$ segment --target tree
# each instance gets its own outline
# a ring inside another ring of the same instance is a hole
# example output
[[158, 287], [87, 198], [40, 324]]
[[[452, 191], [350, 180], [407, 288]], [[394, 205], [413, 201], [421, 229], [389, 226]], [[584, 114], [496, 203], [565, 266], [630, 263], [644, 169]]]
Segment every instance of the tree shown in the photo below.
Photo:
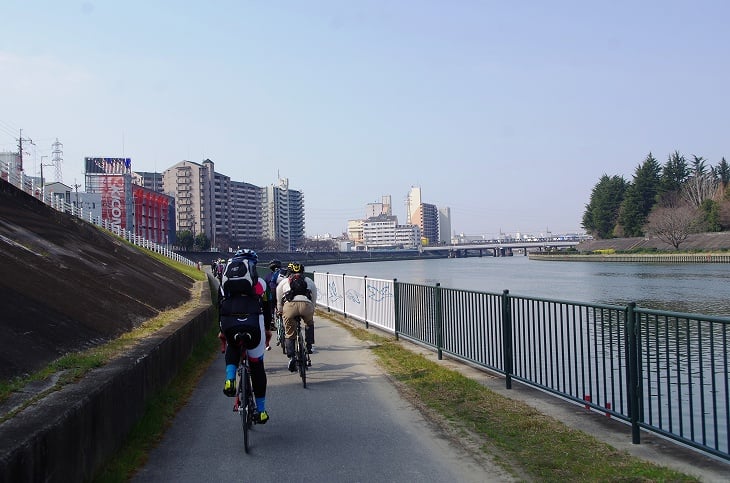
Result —
[[726, 189], [730, 183], [730, 166], [727, 162], [724, 157], [723, 157], [718, 165], [714, 170], [722, 189], [724, 194]]
[[210, 242], [206, 235], [202, 232], [195, 236], [194, 245], [198, 250], [203, 251], [210, 249]]
[[705, 200], [713, 198], [717, 191], [719, 183], [713, 169], [708, 172], [703, 157], [693, 156], [693, 168], [690, 176], [682, 186], [681, 191], [685, 200], [695, 207], [700, 207]]
[[661, 178], [660, 174], [662, 169], [658, 162], [650, 152], [642, 164], [637, 167], [631, 184], [627, 187], [624, 199], [622, 202], [618, 220], [623, 230], [623, 235], [630, 237], [643, 236], [643, 226], [649, 213], [656, 202], [657, 196], [660, 191]]
[[611, 238], [618, 218], [620, 207], [624, 197], [627, 186], [626, 180], [622, 177], [615, 175], [610, 177], [605, 173], [593, 189], [591, 195], [591, 199], [584, 213], [582, 223], [583, 228], [597, 238]]
[[677, 150], [674, 153], [670, 155], [667, 162], [662, 169], [660, 197], [667, 193], [679, 191], [682, 185], [689, 175], [689, 169], [687, 165], [686, 160]]
[[176, 236], [178, 245], [182, 248], [187, 251], [191, 250], [194, 244], [194, 238], [192, 232], [189, 230], [183, 230], [178, 232], [177, 232]]
[[719, 204], [715, 201], [711, 199], [705, 199], [700, 206], [700, 211], [702, 215], [704, 230], [710, 232], [718, 232], [722, 230], [720, 219], [720, 211]]
[[699, 210], [688, 203], [684, 203], [677, 206], [670, 206], [664, 205], [655, 207], [650, 214], [645, 229], [646, 233], [651, 236], [655, 236], [661, 240], [673, 246], [675, 250], [679, 248], [680, 244], [686, 240], [690, 233], [697, 232], [700, 225], [700, 217]]

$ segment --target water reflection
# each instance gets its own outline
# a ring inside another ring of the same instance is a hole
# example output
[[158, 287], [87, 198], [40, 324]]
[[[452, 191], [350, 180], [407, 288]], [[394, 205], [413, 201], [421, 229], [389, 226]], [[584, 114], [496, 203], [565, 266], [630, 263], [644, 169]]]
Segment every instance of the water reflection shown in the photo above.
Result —
[[474, 258], [359, 263], [311, 267], [316, 271], [382, 278], [429, 285], [439, 283], [444, 287], [495, 293], [508, 289], [512, 294], [580, 302], [619, 305], [635, 302], [642, 307], [661, 310], [730, 316], [730, 264], [641, 264], [606, 262], [566, 262], [532, 261], [523, 256], [494, 258], [490, 257]]

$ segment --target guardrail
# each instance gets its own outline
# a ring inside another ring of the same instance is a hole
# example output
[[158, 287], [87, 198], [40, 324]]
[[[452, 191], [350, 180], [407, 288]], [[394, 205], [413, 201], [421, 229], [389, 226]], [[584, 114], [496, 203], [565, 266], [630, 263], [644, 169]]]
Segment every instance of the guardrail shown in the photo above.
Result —
[[180, 263], [194, 266], [196, 263], [176, 253], [167, 247], [151, 241], [135, 234], [132, 230], [124, 230], [98, 217], [94, 217], [90, 211], [79, 208], [72, 204], [67, 203], [57, 196], [49, 196], [48, 199], [42, 199], [34, 195], [38, 192], [38, 186], [34, 186], [33, 179], [24, 175], [16, 176], [11, 176], [0, 162], [0, 177], [4, 179], [17, 188], [37, 198], [55, 210], [76, 216], [80, 219], [101, 227], [130, 242], [136, 245], [161, 254]]
[[434, 349], [440, 359], [444, 353], [503, 375], [509, 390], [513, 379], [632, 425], [632, 443], [640, 444], [640, 428], [674, 440], [711, 455], [730, 461], [730, 369], [729, 360], [730, 318], [644, 309], [631, 304], [625, 307], [511, 295], [507, 289], [502, 293], [477, 292], [379, 279], [314, 272], [313, 276], [319, 293], [318, 305]]

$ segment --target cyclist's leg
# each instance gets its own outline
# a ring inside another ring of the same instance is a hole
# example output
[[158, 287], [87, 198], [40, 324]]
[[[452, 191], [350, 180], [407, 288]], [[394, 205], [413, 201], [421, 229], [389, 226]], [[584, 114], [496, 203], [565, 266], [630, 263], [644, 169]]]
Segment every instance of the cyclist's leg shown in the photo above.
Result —
[[302, 319], [306, 326], [305, 329], [305, 339], [307, 351], [311, 354], [311, 349], [314, 342], [314, 322], [313, 318], [315, 310], [313, 303], [302, 302], [300, 311], [302, 315]]
[[219, 323], [221, 331], [226, 339], [225, 363], [226, 365], [226, 378], [224, 384], [224, 394], [230, 397], [235, 396], [236, 387], [235, 386], [236, 371], [240, 358], [240, 348], [233, 338], [236, 332], [237, 322], [234, 317], [226, 316], [221, 316]]
[[266, 400], [267, 378], [265, 371], [264, 360], [265, 345], [264, 328], [264, 315], [260, 314], [247, 318], [244, 330], [250, 334], [253, 342], [258, 342], [256, 346], [252, 347], [247, 347], [247, 353], [251, 378], [252, 387], [255, 398], [258, 414], [256, 415], [258, 423], [265, 423], [268, 419], [268, 414], [266, 410]]
[[292, 358], [294, 355], [294, 339], [296, 335], [296, 322], [295, 318], [299, 315], [298, 312], [297, 304], [293, 302], [287, 302], [283, 305], [282, 316], [284, 322], [286, 342], [285, 340], [287, 357]]

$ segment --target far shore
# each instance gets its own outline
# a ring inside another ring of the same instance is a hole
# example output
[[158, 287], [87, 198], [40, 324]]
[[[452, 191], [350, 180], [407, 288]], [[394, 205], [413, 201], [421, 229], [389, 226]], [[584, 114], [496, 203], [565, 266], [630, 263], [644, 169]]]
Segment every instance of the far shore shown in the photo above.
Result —
[[543, 253], [528, 253], [529, 260], [554, 261], [579, 261], [602, 262], [623, 262], [646, 263], [730, 263], [730, 253], [726, 252], [722, 253], [708, 253], [653, 253], [649, 254], [645, 253], [623, 254], [619, 253], [607, 254], [584, 254], [576, 253], [572, 254], [562, 253], [549, 254]]

